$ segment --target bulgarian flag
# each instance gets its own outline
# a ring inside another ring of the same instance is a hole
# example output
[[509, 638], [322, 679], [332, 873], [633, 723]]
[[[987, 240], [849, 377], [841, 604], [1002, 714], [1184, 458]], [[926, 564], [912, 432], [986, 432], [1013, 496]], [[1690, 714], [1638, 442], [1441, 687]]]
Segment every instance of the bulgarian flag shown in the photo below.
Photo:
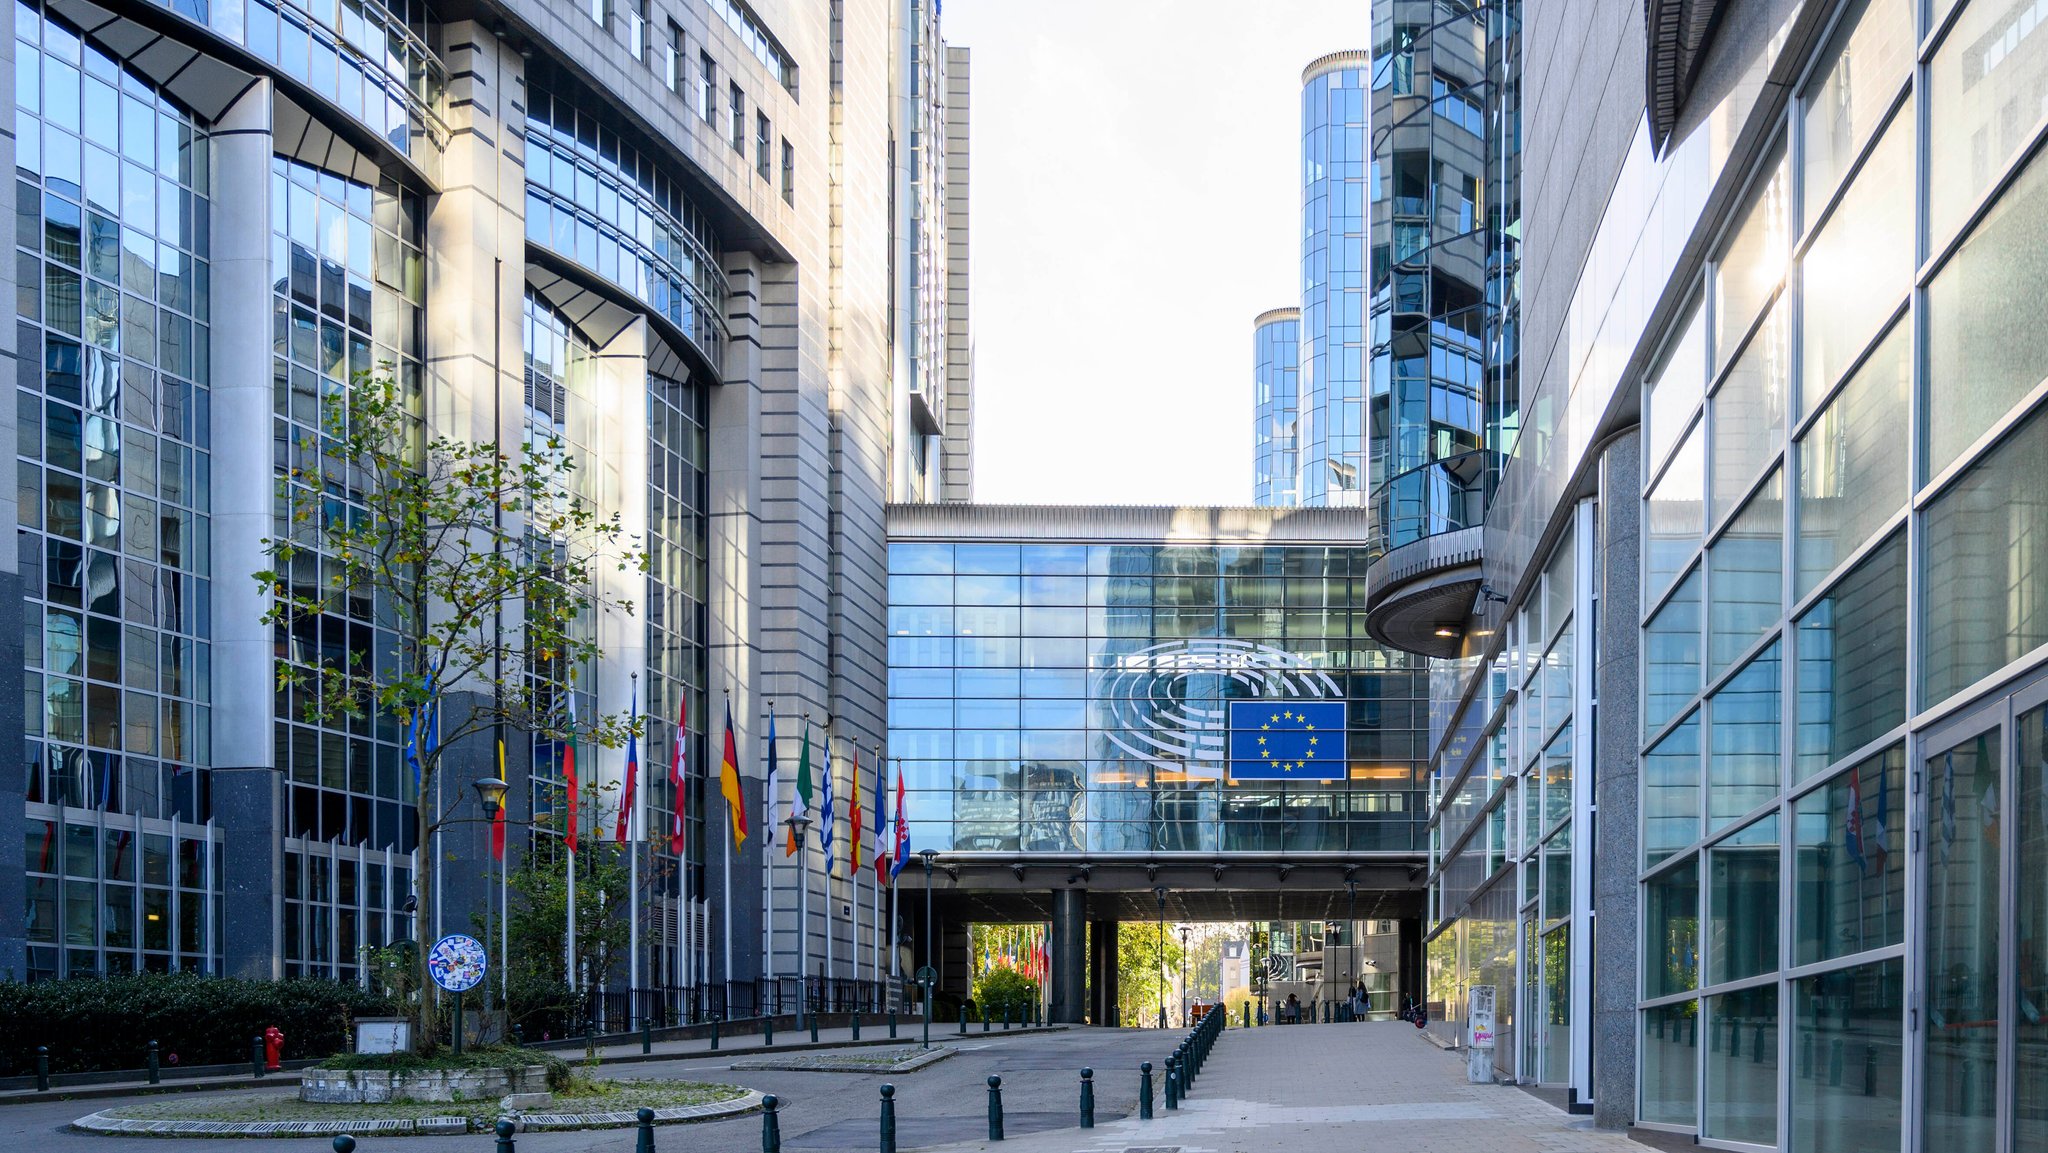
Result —
[[679, 705], [672, 750], [671, 781], [674, 797], [672, 823], [670, 833], [670, 852], [678, 856], [684, 855], [686, 804], [685, 739], [687, 731], [687, 690], [679, 691]]
[[851, 866], [849, 876], [857, 879], [861, 861], [862, 824], [863, 820], [859, 776], [858, 747], [855, 743], [853, 754], [851, 793], [849, 804], [851, 829], [850, 844], [850, 856]]
[[635, 814], [639, 769], [637, 737], [638, 716], [637, 711], [637, 687], [636, 683], [629, 707], [628, 721], [629, 725], [623, 788], [616, 826], [616, 844], [627, 844], [629, 834], [637, 838], [644, 835], [644, 830], [632, 828], [632, 819]]
[[734, 847], [742, 846], [748, 834], [746, 810], [743, 800], [731, 706], [728, 698], [726, 705], [726, 719], [720, 775], [721, 793], [728, 804]]
[[[509, 796], [499, 804], [491, 819], [491, 851], [494, 859], [502, 862], [504, 858], [506, 831], [506, 811], [509, 807]], [[496, 741], [498, 776], [502, 782], [505, 778], [505, 753], [503, 739]]]
[[796, 827], [794, 819], [799, 816], [808, 816], [812, 806], [813, 792], [809, 724], [807, 716], [804, 721], [804, 726], [797, 777], [786, 823], [786, 856], [793, 856], [797, 851]]

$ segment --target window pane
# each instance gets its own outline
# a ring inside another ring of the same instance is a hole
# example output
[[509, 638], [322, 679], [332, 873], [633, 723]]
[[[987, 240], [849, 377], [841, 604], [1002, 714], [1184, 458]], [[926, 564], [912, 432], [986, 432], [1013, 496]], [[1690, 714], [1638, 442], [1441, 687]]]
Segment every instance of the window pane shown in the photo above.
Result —
[[1643, 769], [1643, 796], [1646, 863], [1652, 865], [1700, 838], [1699, 806], [1700, 797], [1698, 721], [1694, 716], [1676, 727], [1645, 757]]
[[1779, 645], [1773, 644], [1722, 686], [1712, 697], [1709, 715], [1711, 738], [1708, 772], [1710, 833], [1770, 800], [1777, 794], [1780, 780], [1780, 670]]
[[1923, 1067], [1923, 1146], [1932, 1150], [1975, 1150], [1995, 1147], [1995, 1098], [1999, 973], [1999, 853], [2003, 809], [1998, 805], [1999, 734], [1993, 729], [1927, 760], [1928, 801], [1925, 831], [1927, 882], [1925, 996], [1929, 1026]]
[[1702, 1133], [1706, 1137], [1771, 1145], [1777, 1141], [1778, 1066], [1777, 1053], [1779, 1027], [1777, 985], [1765, 985], [1707, 999], [1710, 1035], [1706, 1061], [1706, 1097]]
[[1704, 526], [1704, 497], [1705, 427], [1703, 421], [1694, 428], [1647, 498], [1646, 597], [1654, 603], [1700, 545]]
[[1780, 618], [1783, 520], [1781, 475], [1774, 473], [1710, 550], [1710, 677], [1727, 667]]
[[1892, 122], [1806, 254], [1802, 266], [1802, 397], [1819, 398], [1838, 380], [1886, 318], [1902, 304], [1916, 267], [1912, 212], [1913, 110], [1909, 102]]
[[1697, 988], [1699, 984], [1699, 957], [1698, 862], [1689, 861], [1657, 875], [1645, 884], [1645, 926], [1643, 985], [1645, 998], [1656, 998]]
[[1645, 669], [1644, 731], [1654, 731], [1687, 704], [1701, 687], [1701, 653], [1700, 576], [1696, 568], [1645, 627], [1643, 640]]
[[1798, 443], [1797, 574], [1795, 595], [1803, 596], [1859, 546], [1903, 505], [1907, 494], [1907, 417], [1910, 393], [1910, 343], [1907, 325], [1899, 324], [1828, 405]]
[[1789, 251], [1788, 172], [1781, 150], [1763, 166], [1748, 193], [1749, 201], [1743, 217], [1718, 260], [1715, 271], [1715, 366], [1727, 364], [1733, 349], [1777, 286], [1786, 266]]
[[1898, 1148], [1902, 1110], [1903, 1006], [1903, 962], [1895, 959], [1801, 979], [1794, 987], [1797, 1039], [1790, 1109], [1790, 1153], [1861, 1153]]
[[1794, 900], [1795, 964], [1805, 965], [1898, 943], [1903, 939], [1905, 853], [1903, 836], [1894, 844], [1889, 829], [1905, 822], [1904, 748], [1896, 746], [1868, 759], [1797, 802]]
[[1889, 106], [1911, 67], [1915, 45], [1912, 13], [1908, 0], [1857, 0], [1844, 11], [1819, 73], [1804, 95], [1804, 138], [1803, 142], [1805, 219], [1810, 222], [1818, 213]]
[[1779, 849], [1779, 820], [1775, 812], [1712, 846], [1708, 851], [1710, 924], [1707, 981], [1716, 984], [1761, 975], [1778, 969]]
[[1689, 1001], [1648, 1010], [1643, 1013], [1641, 1109], [1641, 1119], [1646, 1122], [1687, 1126], [1697, 1124], [1698, 1001]]
[[1771, 313], [1709, 402], [1713, 424], [1710, 487], [1713, 519], [1717, 522], [1742, 501], [1777, 451], [1783, 434], [1789, 376], [1788, 308], [1781, 303]]
[[2042, 543], [2048, 539], [2048, 486], [2040, 482], [2048, 473], [2048, 415], [2036, 414], [2008, 439], [1970, 469], [1926, 512], [1927, 595], [1923, 638], [1925, 706], [1934, 706], [1965, 686], [2048, 641], [2048, 559]]
[[1808, 778], [1905, 720], [1906, 553], [1904, 536], [1899, 534], [1866, 557], [1798, 621], [1798, 776]]
[[1978, 0], [1967, 7], [1943, 41], [1929, 66], [1930, 112], [1938, 129], [1930, 134], [1930, 167], [1936, 178], [1929, 180], [1929, 231], [1934, 247], [1939, 248], [2008, 160], [2028, 138], [2048, 90], [2048, 38], [2031, 33], [2036, 12], [2034, 0]]
[[1651, 472], [1664, 459], [1692, 419], [1700, 404], [1705, 387], [1704, 310], [1695, 306], [1682, 334], [1668, 350], [1648, 385], [1648, 461]]
[[2021, 715], [2015, 722], [2017, 752], [2015, 811], [2018, 825], [2017, 938], [2021, 943], [2017, 976], [2022, 1011], [2009, 1015], [2014, 1022], [2016, 1057], [2013, 1149], [2048, 1148], [2048, 1011], [2048, 904], [2048, 767], [2048, 706]]
[[[2040, 255], [2048, 249], [2048, 163], [2037, 158], [2002, 197], [1928, 287], [1926, 300], [1928, 385], [1927, 476], [1938, 474], [2048, 374], [2048, 325], [2012, 322], [2014, 302], [2041, 299], [2048, 291], [2048, 265]], [[1933, 134], [1937, 140], [1967, 140], [1946, 126]], [[2048, 36], [2036, 35], [2024, 41], [2031, 47], [2048, 43]], [[1938, 191], [1949, 182], [1938, 178], [1929, 183]]]

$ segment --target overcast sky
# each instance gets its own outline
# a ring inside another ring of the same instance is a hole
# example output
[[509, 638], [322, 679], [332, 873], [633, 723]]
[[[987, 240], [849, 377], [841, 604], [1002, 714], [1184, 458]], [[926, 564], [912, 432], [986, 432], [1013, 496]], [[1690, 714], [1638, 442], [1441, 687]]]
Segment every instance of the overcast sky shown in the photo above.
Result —
[[1358, 0], [1266, 0], [1254, 5], [1207, 0], [943, 0], [942, 21], [947, 42], [972, 49], [972, 310], [975, 350], [975, 497], [980, 502], [1250, 504], [1251, 492], [1251, 321], [1261, 310], [1299, 304], [1299, 75], [1305, 63], [1328, 52], [1369, 47], [1369, 5]]

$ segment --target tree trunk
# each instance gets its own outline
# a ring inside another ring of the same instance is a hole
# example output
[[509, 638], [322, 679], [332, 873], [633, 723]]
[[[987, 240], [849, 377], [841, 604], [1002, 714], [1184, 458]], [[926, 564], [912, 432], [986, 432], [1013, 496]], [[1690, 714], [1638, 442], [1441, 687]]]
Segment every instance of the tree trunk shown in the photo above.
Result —
[[414, 934], [416, 949], [416, 984], [419, 994], [415, 1051], [423, 1055], [432, 1053], [437, 1047], [437, 987], [432, 979], [428, 964], [434, 906], [434, 875], [438, 867], [431, 841], [431, 814], [428, 787], [435, 769], [423, 767], [416, 800], [417, 852], [418, 863], [415, 870], [416, 902]]

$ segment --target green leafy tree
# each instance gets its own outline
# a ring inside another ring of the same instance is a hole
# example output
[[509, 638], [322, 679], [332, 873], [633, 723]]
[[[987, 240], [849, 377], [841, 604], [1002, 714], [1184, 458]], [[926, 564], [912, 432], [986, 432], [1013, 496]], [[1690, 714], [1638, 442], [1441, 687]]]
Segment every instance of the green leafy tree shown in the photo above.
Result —
[[[1119, 925], [1118, 954], [1118, 981], [1119, 1021], [1127, 1023], [1156, 1023], [1159, 1007], [1164, 1003], [1171, 986], [1171, 975], [1178, 971], [1183, 949], [1170, 926], [1162, 942], [1157, 925], [1124, 922]], [[1170, 1017], [1179, 1008], [1169, 1005]]]
[[[579, 1021], [580, 1001], [570, 984], [565, 951], [569, 897], [566, 853], [558, 850], [550, 853], [529, 853], [507, 877], [507, 888], [519, 895], [506, 926], [510, 954], [507, 973], [508, 1011], [530, 1036], [573, 1030]], [[629, 904], [630, 867], [625, 851], [610, 841], [594, 836], [584, 839], [577, 856], [576, 943], [577, 967], [584, 976], [609, 973], [630, 945]]]
[[973, 989], [973, 998], [982, 1011], [991, 1019], [1001, 1018], [1022, 1021], [1031, 1006], [1039, 1001], [1039, 985], [1007, 965], [999, 964], [976, 980]]
[[[616, 516], [604, 517], [575, 491], [575, 462], [558, 439], [535, 439], [509, 454], [497, 444], [428, 436], [416, 404], [389, 374], [362, 373], [321, 397], [321, 432], [288, 445], [290, 465], [277, 481], [280, 530], [264, 542], [268, 567], [252, 575], [270, 594], [262, 620], [279, 634], [278, 684], [308, 723], [333, 725], [385, 717], [406, 734], [438, 728], [438, 741], [418, 740], [415, 829], [419, 846], [414, 939], [425, 941], [435, 916], [433, 835], [447, 817], [432, 804], [446, 751], [502, 725], [559, 740], [571, 738], [562, 688], [600, 656], [591, 624], [601, 603], [632, 611], [631, 602], [604, 598], [596, 589], [601, 565], [638, 571], [645, 556]], [[582, 717], [573, 739], [612, 746], [623, 743], [633, 718], [613, 714]], [[425, 1052], [436, 1045], [438, 1000], [424, 995], [417, 1000], [416, 1044]], [[389, 631], [396, 643], [373, 656], [372, 625]], [[431, 991], [423, 948], [417, 951], [416, 988]], [[442, 707], [459, 692], [460, 710]]]

